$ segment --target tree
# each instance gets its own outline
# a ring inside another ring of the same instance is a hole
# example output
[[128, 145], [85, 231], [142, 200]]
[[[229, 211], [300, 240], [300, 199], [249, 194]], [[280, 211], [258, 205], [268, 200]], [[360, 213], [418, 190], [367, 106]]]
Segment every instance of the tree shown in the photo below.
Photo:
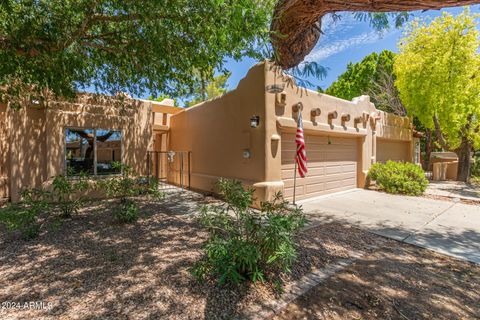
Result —
[[326, 14], [334, 14], [336, 17], [338, 12], [353, 11], [357, 19], [369, 21], [372, 26], [377, 29], [382, 29], [389, 26], [389, 17], [393, 17], [396, 27], [401, 26], [409, 17], [408, 11], [436, 9], [480, 3], [480, 0], [412, 0], [408, 1], [400, 0], [356, 0], [342, 1], [330, 0], [316, 1], [294, 0], [283, 0], [276, 3], [271, 26], [271, 41], [274, 52], [274, 58], [277, 65], [284, 69], [290, 69], [299, 65], [307, 54], [314, 48], [319, 39], [322, 32], [321, 27], [322, 17]]
[[388, 112], [392, 112], [398, 115], [405, 116], [406, 114], [405, 109], [399, 98], [398, 91], [394, 84], [393, 65], [394, 53], [385, 49], [380, 54], [374, 53], [367, 56], [359, 63], [349, 63], [345, 72], [339, 76], [337, 80], [330, 85], [324, 93], [348, 100], [350, 100], [361, 95], [370, 95], [377, 108]]
[[192, 99], [186, 102], [186, 107], [189, 107], [199, 103], [222, 95], [227, 92], [227, 82], [231, 74], [229, 71], [225, 73], [217, 76], [212, 76], [212, 80], [207, 80], [205, 73], [201, 73], [201, 74], [196, 83], [192, 88], [191, 93], [187, 96]]
[[178, 104], [176, 99], [173, 99], [168, 95], [164, 94], [160, 94], [159, 96], [155, 97], [152, 95], [151, 94], [148, 98], [148, 100], [159, 102], [165, 101], [163, 100], [167, 99], [172, 99], [174, 101], [174, 106], [177, 106], [178, 108]]
[[444, 150], [455, 151], [459, 157], [458, 179], [462, 181], [468, 181], [470, 175], [471, 165], [470, 160], [473, 148], [480, 148], [480, 56], [478, 52], [480, 45], [479, 33], [476, 28], [477, 24], [475, 20], [478, 16], [470, 14], [467, 8], [463, 13], [455, 17], [446, 13], [434, 20], [428, 26], [425, 22], [415, 21], [412, 25], [405, 38], [400, 42], [400, 52], [395, 59], [394, 69], [397, 76], [396, 85], [400, 92], [400, 96], [409, 113], [415, 115], [428, 128], [434, 130], [437, 140]]
[[149, 90], [153, 94], [160, 92], [170, 94], [193, 84], [192, 71], [197, 70], [221, 68], [224, 58], [228, 56], [238, 59], [243, 56], [260, 57], [260, 48], [268, 37], [268, 25], [273, 6], [273, 0], [260, 1], [254, 0], [181, 0], [165, 1], [147, 0], [143, 1], [129, 0], [40, 0], [36, 1], [20, 0], [4, 0], [0, 4], [0, 96], [9, 100], [20, 97], [29, 98], [31, 93], [43, 97], [49, 92], [61, 96], [73, 96], [77, 90], [92, 86], [98, 90], [113, 93], [124, 91], [139, 95]]

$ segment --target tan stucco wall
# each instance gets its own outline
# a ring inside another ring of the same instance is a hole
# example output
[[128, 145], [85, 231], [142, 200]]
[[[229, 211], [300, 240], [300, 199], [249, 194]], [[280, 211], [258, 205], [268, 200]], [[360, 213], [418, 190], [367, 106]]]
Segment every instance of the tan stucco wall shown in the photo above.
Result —
[[[219, 98], [202, 103], [172, 117], [171, 121], [170, 136], [171, 150], [192, 152], [191, 184], [193, 188], [204, 190], [212, 190], [216, 180], [221, 177], [238, 179], [247, 184], [255, 187], [258, 200], [271, 199], [274, 193], [282, 191], [284, 184], [281, 177], [282, 155], [281, 145], [282, 133], [295, 132], [297, 115], [292, 109], [301, 101], [303, 108], [302, 114], [305, 134], [349, 138], [355, 139], [358, 146], [358, 163], [357, 186], [363, 188], [369, 167], [376, 161], [376, 150], [377, 136], [387, 140], [396, 140], [411, 143], [412, 132], [409, 119], [379, 112], [371, 102], [367, 95], [348, 101], [297, 87], [292, 80], [277, 70], [269, 63], [260, 63], [252, 68], [236, 89]], [[265, 92], [265, 86], [273, 84], [284, 84], [284, 92], [275, 94]], [[260, 116], [260, 127], [251, 129], [249, 119], [254, 115]], [[322, 114], [315, 118], [311, 117], [311, 109], [320, 108]], [[334, 111], [338, 112], [338, 118], [329, 122], [328, 114]], [[350, 121], [342, 123], [341, 114], [350, 114]], [[245, 150], [251, 151], [251, 158], [245, 160], [242, 155]], [[366, 120], [355, 125], [353, 120], [359, 116]], [[407, 151], [405, 158], [411, 158], [411, 152]], [[387, 158], [390, 151], [386, 151]], [[391, 155], [396, 157], [396, 152]]]
[[[295, 132], [297, 115], [292, 108], [300, 103], [304, 106], [302, 111], [305, 134], [330, 137], [352, 138], [357, 145], [357, 187], [363, 187], [370, 165], [377, 160], [378, 150], [385, 141], [402, 142], [401, 152], [395, 148], [386, 148], [379, 153], [381, 159], [402, 157], [410, 162], [412, 157], [412, 147], [402, 147], [412, 145], [412, 128], [408, 118], [403, 118], [377, 111], [367, 95], [347, 101], [296, 86], [291, 79], [271, 67], [271, 63], [260, 63], [252, 68], [236, 89], [220, 97], [183, 110], [170, 106], [163, 106], [147, 101], [134, 101], [134, 107], [125, 109], [110, 101], [94, 99], [89, 95], [82, 95], [75, 103], [51, 102], [48, 109], [37, 109], [27, 106], [18, 111], [0, 109], [0, 121], [5, 121], [7, 130], [4, 139], [0, 129], [0, 141], [10, 147], [7, 157], [2, 149], [3, 166], [11, 178], [7, 185], [14, 201], [22, 189], [48, 183], [53, 176], [64, 173], [65, 145], [65, 127], [113, 129], [122, 131], [122, 160], [140, 174], [147, 173], [147, 150], [191, 151], [191, 166], [190, 179], [192, 188], [213, 192], [215, 183], [221, 177], [238, 179], [256, 188], [256, 196], [259, 201], [271, 199], [276, 192], [284, 189], [281, 172], [282, 164], [282, 133]], [[265, 92], [265, 86], [273, 84], [284, 84], [284, 92], [275, 94]], [[250, 118], [255, 115], [260, 117], [260, 125], [256, 128], [250, 127]], [[328, 121], [328, 114], [334, 111], [338, 112], [338, 118]], [[322, 111], [319, 117], [311, 117], [311, 111], [318, 108]], [[342, 122], [342, 113], [350, 115], [350, 121]], [[2, 181], [6, 180], [0, 171], [0, 193]], [[354, 118], [363, 119], [355, 125]], [[243, 157], [248, 150], [250, 158]], [[4, 165], [9, 159], [10, 165]]]
[[[170, 149], [177, 151], [191, 151], [191, 188], [213, 191], [215, 182], [221, 177], [238, 179], [250, 185], [266, 180], [265, 171], [266, 162], [265, 153], [265, 120], [264, 65], [257, 65], [250, 70], [246, 78], [239, 83], [238, 88], [216, 99], [191, 107], [180, 113], [172, 116], [170, 128]], [[262, 118], [259, 128], [250, 128], [250, 118], [255, 114]], [[251, 157], [246, 159], [242, 156], [245, 150], [250, 150]]]
[[411, 161], [411, 143], [403, 141], [395, 141], [378, 138], [377, 141], [377, 154], [376, 161], [384, 163], [389, 160], [403, 162], [407, 162]]
[[33, 108], [29, 106], [25, 106], [18, 111], [7, 109], [7, 117], [10, 127], [16, 130], [8, 130], [11, 163], [10, 196], [13, 201], [18, 200], [19, 194], [23, 189], [48, 184], [52, 177], [65, 173], [65, 129], [69, 127], [80, 128], [90, 128], [122, 130], [122, 161], [140, 174], [147, 174], [147, 152], [151, 146], [152, 134], [151, 118], [152, 114], [149, 103], [134, 101], [129, 101], [129, 107], [123, 107], [109, 100], [98, 100], [90, 95], [81, 95], [75, 103], [65, 102], [50, 102], [47, 108]]

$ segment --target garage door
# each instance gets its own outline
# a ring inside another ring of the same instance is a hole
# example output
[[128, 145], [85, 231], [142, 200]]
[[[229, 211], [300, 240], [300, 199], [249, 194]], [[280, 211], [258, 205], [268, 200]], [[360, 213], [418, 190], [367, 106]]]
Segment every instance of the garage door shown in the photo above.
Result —
[[[309, 198], [325, 194], [356, 188], [357, 180], [357, 140], [355, 139], [306, 135], [305, 138], [308, 162], [308, 175], [304, 178], [300, 178], [297, 174], [296, 198], [297, 200]], [[285, 183], [284, 196], [289, 200], [293, 199], [294, 176], [294, 160], [296, 147], [295, 143], [294, 134], [282, 134], [282, 179]]]

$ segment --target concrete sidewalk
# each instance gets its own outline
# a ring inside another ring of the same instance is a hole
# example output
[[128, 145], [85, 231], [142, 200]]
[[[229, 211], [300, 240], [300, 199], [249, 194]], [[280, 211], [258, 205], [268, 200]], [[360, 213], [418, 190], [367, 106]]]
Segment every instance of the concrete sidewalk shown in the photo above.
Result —
[[474, 185], [464, 183], [466, 182], [452, 181], [430, 181], [430, 182], [425, 193], [426, 195], [447, 197], [451, 198], [455, 198], [480, 202], [480, 188], [474, 186]]
[[338, 221], [351, 224], [380, 235], [422, 247], [480, 264], [480, 206], [469, 205], [447, 201], [436, 200], [418, 197], [391, 195], [379, 192], [357, 189], [352, 191], [299, 202], [303, 207], [309, 219], [313, 222], [321, 222]]

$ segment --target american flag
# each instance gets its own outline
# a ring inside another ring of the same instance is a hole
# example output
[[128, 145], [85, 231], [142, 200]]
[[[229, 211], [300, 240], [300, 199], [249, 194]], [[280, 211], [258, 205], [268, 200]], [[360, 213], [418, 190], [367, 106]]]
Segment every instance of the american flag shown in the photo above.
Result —
[[304, 178], [308, 170], [307, 169], [307, 160], [306, 153], [304, 136], [302, 119], [301, 114], [302, 113], [299, 113], [296, 136], [295, 140], [297, 149], [296, 154], [296, 161], [299, 175], [303, 178]]

